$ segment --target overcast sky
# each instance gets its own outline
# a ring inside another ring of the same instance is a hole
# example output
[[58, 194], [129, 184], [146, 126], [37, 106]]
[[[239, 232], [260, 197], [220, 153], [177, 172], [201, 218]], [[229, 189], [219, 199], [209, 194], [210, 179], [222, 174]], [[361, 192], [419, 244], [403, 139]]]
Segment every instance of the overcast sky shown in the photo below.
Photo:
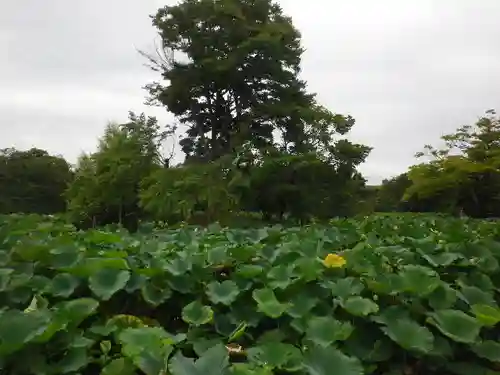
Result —
[[[413, 155], [426, 143], [435, 143], [440, 136], [466, 123], [472, 123], [489, 108], [500, 108], [500, 0], [280, 0], [284, 9], [302, 33], [306, 51], [303, 57], [303, 76], [322, 103], [335, 112], [351, 114], [357, 121], [351, 137], [375, 148], [361, 169], [371, 183], [401, 173], [414, 162]], [[158, 77], [145, 67], [136, 49], [152, 51], [156, 34], [149, 17], [158, 7], [175, 3], [171, 0], [0, 0], [0, 148], [13, 147], [24, 149], [35, 146], [64, 156], [73, 163], [82, 151], [93, 151], [107, 121], [125, 121], [129, 110], [156, 115], [164, 123], [172, 120], [164, 109], [144, 107], [144, 85]]]

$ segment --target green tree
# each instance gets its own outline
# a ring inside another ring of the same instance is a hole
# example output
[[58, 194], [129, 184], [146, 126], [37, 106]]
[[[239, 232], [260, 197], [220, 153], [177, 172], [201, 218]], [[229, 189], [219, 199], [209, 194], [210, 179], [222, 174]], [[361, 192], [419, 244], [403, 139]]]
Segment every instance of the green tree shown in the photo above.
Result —
[[[302, 49], [300, 34], [279, 6], [271, 0], [185, 0], [174, 6], [162, 7], [153, 18], [153, 24], [162, 39], [162, 46], [157, 57], [148, 56], [153, 69], [161, 73], [162, 81], [147, 85], [150, 103], [164, 106], [187, 127], [186, 137], [179, 142], [186, 156], [186, 165], [205, 164], [208, 170], [201, 172], [204, 166], [159, 172], [149, 180], [143, 195], [143, 205], [151, 211], [158, 211], [155, 197], [163, 197], [162, 211], [169, 207], [177, 207], [165, 203], [183, 192], [193, 191], [194, 186], [211, 189], [212, 177], [220, 175], [218, 185], [222, 194], [208, 194], [196, 193], [198, 197], [211, 196], [214, 208], [223, 207], [221, 214], [227, 210], [223, 197], [229, 196], [240, 204], [240, 208], [261, 211], [267, 216], [283, 217], [285, 213], [301, 220], [313, 216], [343, 215], [353, 211], [348, 205], [357, 200], [365, 182], [357, 170], [357, 166], [364, 161], [370, 151], [369, 147], [348, 141], [345, 137], [356, 121], [351, 117], [333, 113], [316, 102], [315, 95], [307, 92], [305, 82], [299, 79]], [[243, 148], [249, 161], [244, 168], [223, 167], [219, 160], [225, 157], [233, 158]], [[196, 200], [185, 196], [176, 200], [192, 211], [195, 207], [208, 207]], [[223, 168], [215, 174], [213, 168]]]
[[22, 151], [11, 148], [0, 150], [0, 213], [13, 213], [17, 212], [47, 214], [60, 213], [65, 210], [64, 192], [72, 177], [70, 166], [63, 157], [49, 155], [47, 151], [35, 148], [26, 151]]
[[298, 78], [302, 51], [299, 32], [294, 27], [290, 18], [284, 15], [280, 6], [269, 0], [184, 0], [177, 5], [161, 8], [153, 18], [153, 23], [162, 39], [162, 48], [159, 52], [160, 58], [149, 57], [155, 69], [161, 72], [163, 82], [157, 82], [147, 85], [151, 102], [166, 106], [188, 129], [181, 145], [188, 160], [215, 160], [223, 155], [229, 154], [246, 141], [250, 141], [258, 149], [276, 145], [272, 132], [281, 134], [280, 143], [288, 149], [301, 150], [306, 142], [304, 125], [316, 115], [312, 110], [315, 106], [314, 95], [307, 93], [305, 82]]
[[418, 157], [427, 156], [431, 158], [430, 162], [417, 165], [411, 168], [408, 175], [412, 183], [405, 194], [405, 199], [416, 198], [420, 200], [426, 199], [434, 202], [436, 211], [455, 212], [463, 212], [469, 216], [480, 217], [500, 216], [500, 120], [496, 115], [495, 111], [490, 110], [473, 125], [461, 126], [456, 132], [442, 137], [445, 147], [437, 149], [429, 145], [425, 145], [425, 152], [417, 154]]
[[361, 210], [366, 211], [366, 198], [365, 179], [357, 172], [356, 167], [369, 152], [369, 148], [342, 140], [336, 141], [330, 138], [330, 150], [336, 154], [327, 157], [317, 149], [313, 151], [304, 153], [291, 153], [281, 152], [276, 150], [262, 154], [243, 153], [237, 157], [237, 166], [240, 173], [235, 173], [231, 182], [231, 189], [240, 200], [245, 210], [262, 212], [266, 220], [276, 219], [281, 220], [284, 216], [304, 222], [312, 218], [326, 219], [335, 216], [346, 216], [354, 214]]
[[161, 156], [160, 147], [165, 138], [175, 130], [170, 128], [166, 131], [162, 131], [155, 117], [147, 117], [143, 114], [138, 116], [131, 111], [128, 117], [130, 121], [124, 124], [109, 124], [106, 129], [104, 135], [100, 140], [97, 152], [90, 155], [83, 155], [79, 161], [74, 182], [70, 187], [67, 194], [69, 211], [74, 220], [85, 225], [106, 224], [116, 222], [123, 224], [130, 228], [135, 228], [141, 215], [139, 207], [139, 190], [141, 181], [157, 169], [161, 169], [164, 163]]
[[65, 193], [67, 200], [67, 209], [72, 221], [81, 224], [95, 226], [99, 220], [98, 216], [104, 205], [100, 198], [99, 189], [99, 184], [97, 179], [96, 164], [93, 155], [83, 154], [78, 159], [73, 181], [68, 187]]
[[333, 216], [347, 216], [366, 210], [365, 181], [356, 168], [365, 160], [371, 150], [368, 146], [352, 143], [344, 137], [356, 122], [352, 117], [334, 114], [319, 105], [315, 105], [306, 113], [310, 114], [304, 128], [305, 140], [303, 146], [304, 151], [299, 153], [286, 148], [264, 154], [258, 166], [253, 168], [250, 175], [249, 193], [245, 194], [256, 200], [249, 205], [261, 210], [268, 219], [271, 215], [280, 219], [286, 214], [302, 221], [312, 218], [329, 218]]
[[335, 216], [344, 216], [352, 214], [355, 206], [358, 188], [364, 185], [364, 180], [358, 180], [358, 175], [347, 178], [340, 173], [334, 166], [317, 157], [315, 153], [310, 154], [290, 155], [285, 154], [277, 157], [268, 157], [263, 160], [262, 164], [253, 169], [250, 179], [249, 192], [247, 196], [247, 204], [250, 209], [261, 211], [267, 220], [274, 218], [280, 220], [286, 215], [302, 222], [315, 218], [325, 219]]
[[407, 189], [411, 186], [411, 182], [406, 172], [390, 179], [383, 180], [381, 185], [377, 187], [375, 210], [378, 212], [392, 212], [405, 211], [407, 208], [403, 201], [403, 197]]
[[140, 196], [140, 205], [152, 219], [166, 222], [172, 224], [182, 221], [199, 224], [207, 224], [217, 221], [224, 221], [239, 204], [239, 197], [230, 188], [231, 181], [233, 173], [224, 157], [217, 161], [204, 164], [189, 164], [166, 169], [159, 169], [143, 181]]

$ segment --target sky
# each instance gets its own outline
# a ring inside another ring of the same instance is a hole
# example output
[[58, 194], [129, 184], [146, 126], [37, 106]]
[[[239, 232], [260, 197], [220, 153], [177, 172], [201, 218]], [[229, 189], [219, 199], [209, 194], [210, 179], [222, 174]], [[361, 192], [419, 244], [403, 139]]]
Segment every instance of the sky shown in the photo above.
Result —
[[[348, 114], [357, 119], [350, 138], [374, 148], [360, 169], [371, 184], [403, 172], [416, 161], [413, 156], [427, 143], [437, 144], [441, 135], [451, 132], [461, 125], [474, 123], [487, 109], [500, 107], [500, 0], [280, 0], [279, 2], [301, 32], [304, 48], [302, 78], [308, 82], [308, 90], [316, 92], [319, 102], [336, 113]], [[153, 51], [158, 38], [149, 18], [160, 7], [177, 3], [171, 0], [0, 0], [0, 148], [11, 147], [22, 149], [37, 147], [65, 157], [75, 163], [80, 153], [94, 151], [107, 123], [125, 121], [129, 110], [157, 116], [161, 123], [173, 123], [173, 117], [164, 109], [144, 106], [146, 93], [141, 87], [158, 78], [157, 73], [149, 70], [137, 50]], [[182, 159], [182, 152], [177, 148], [177, 158]]]

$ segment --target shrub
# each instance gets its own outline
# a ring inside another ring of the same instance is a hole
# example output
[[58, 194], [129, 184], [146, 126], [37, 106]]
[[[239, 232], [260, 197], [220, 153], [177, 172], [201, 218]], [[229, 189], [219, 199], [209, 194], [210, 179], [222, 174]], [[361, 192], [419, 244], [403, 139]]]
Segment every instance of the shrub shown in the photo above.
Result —
[[224, 166], [223, 161], [203, 165], [194, 164], [162, 169], [158, 170], [150, 176], [142, 181], [140, 196], [140, 205], [149, 216], [155, 220], [161, 220], [172, 224], [182, 221], [200, 221], [208, 223], [218, 220], [224, 219], [237, 204], [237, 199], [228, 189], [229, 180], [228, 171]]

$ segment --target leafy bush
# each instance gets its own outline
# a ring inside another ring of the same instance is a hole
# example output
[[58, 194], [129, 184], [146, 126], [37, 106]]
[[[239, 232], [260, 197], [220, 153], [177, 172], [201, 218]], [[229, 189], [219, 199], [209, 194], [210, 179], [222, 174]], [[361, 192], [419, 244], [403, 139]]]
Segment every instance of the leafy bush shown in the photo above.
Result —
[[2, 374], [15, 375], [84, 374], [212, 375], [309, 374], [313, 375], [404, 374], [438, 374], [491, 375], [499, 372], [500, 352], [497, 324], [500, 320], [497, 292], [499, 287], [500, 229], [499, 223], [418, 216], [371, 216], [361, 220], [337, 220], [326, 226], [315, 225], [298, 228], [267, 227], [259, 229], [187, 228], [168, 230], [143, 229], [133, 236], [123, 231], [100, 230], [78, 231], [61, 221], [19, 216], [1, 218], [0, 225], [0, 366]]
[[149, 216], [155, 220], [162, 220], [171, 224], [183, 221], [193, 222], [200, 221], [206, 224], [226, 218], [237, 203], [237, 199], [228, 188], [229, 182], [228, 172], [222, 161], [206, 164], [194, 164], [170, 168], [160, 169], [142, 181], [140, 195], [140, 205]]
[[285, 214], [302, 222], [309, 222], [313, 217], [327, 219], [336, 216], [348, 216], [360, 211], [357, 203], [360, 201], [365, 182], [350, 169], [348, 174], [343, 174], [341, 168], [321, 159], [315, 153], [300, 155], [284, 155], [265, 157], [260, 165], [253, 168], [249, 177], [249, 189], [242, 202], [246, 207], [263, 213], [264, 217], [282, 220]]

